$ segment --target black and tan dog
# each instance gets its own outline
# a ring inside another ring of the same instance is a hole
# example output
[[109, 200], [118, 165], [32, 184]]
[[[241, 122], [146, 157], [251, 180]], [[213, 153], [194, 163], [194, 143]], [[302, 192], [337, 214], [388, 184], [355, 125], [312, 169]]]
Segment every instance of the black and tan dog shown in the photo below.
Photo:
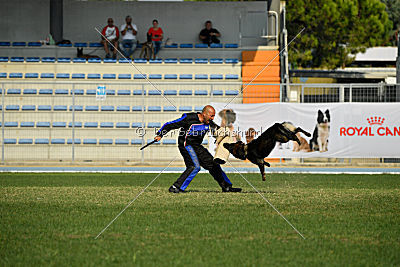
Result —
[[295, 127], [292, 123], [286, 122], [282, 123], [276, 123], [265, 131], [257, 138], [246, 144], [240, 141], [235, 143], [225, 143], [223, 146], [235, 157], [239, 159], [245, 160], [247, 159], [251, 162], [259, 167], [262, 177], [264, 181], [266, 180], [264, 164], [270, 168], [270, 164], [264, 160], [271, 152], [275, 148], [276, 142], [285, 143], [291, 140], [297, 142], [300, 146], [300, 140], [297, 138], [296, 133], [301, 132], [310, 138], [311, 134], [305, 131], [299, 127]]
[[147, 41], [144, 43], [142, 43], [141, 53], [140, 54], [140, 58], [143, 58], [143, 55], [147, 60], [154, 59], [155, 59], [154, 46], [151, 37], [151, 35], [147, 35]]

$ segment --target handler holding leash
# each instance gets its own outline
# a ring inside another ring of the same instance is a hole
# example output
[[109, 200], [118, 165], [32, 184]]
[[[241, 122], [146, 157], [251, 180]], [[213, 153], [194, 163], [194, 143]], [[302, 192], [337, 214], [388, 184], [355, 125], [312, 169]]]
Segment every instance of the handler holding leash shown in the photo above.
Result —
[[202, 113], [184, 113], [181, 118], [165, 123], [157, 133], [157, 135], [154, 139], [158, 141], [167, 133], [171, 130], [180, 128], [178, 143], [179, 150], [184, 159], [186, 169], [176, 181], [169, 189], [169, 192], [174, 193], [184, 192], [190, 183], [200, 170], [200, 166], [209, 171], [209, 172], [221, 187], [223, 192], [241, 192], [242, 188], [233, 188], [231, 182], [221, 168], [220, 165], [214, 162], [213, 157], [208, 150], [201, 145], [204, 137], [209, 130], [215, 130], [220, 127], [213, 122], [215, 115], [215, 110], [212, 106], [208, 105], [203, 108]]

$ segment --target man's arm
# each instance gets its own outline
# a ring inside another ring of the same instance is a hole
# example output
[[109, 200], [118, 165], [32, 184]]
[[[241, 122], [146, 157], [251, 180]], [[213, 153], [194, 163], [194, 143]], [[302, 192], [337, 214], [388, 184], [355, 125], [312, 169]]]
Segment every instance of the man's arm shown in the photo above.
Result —
[[184, 126], [186, 122], [187, 115], [185, 112], [181, 118], [165, 123], [156, 134], [157, 136], [154, 138], [158, 141], [171, 130], [180, 128]]
[[221, 35], [219, 31], [215, 29], [213, 29], [212, 34], [213, 35], [217, 37], [220, 37]]
[[206, 39], [207, 37], [204, 31], [205, 30], [201, 30], [200, 35], [199, 33], [199, 38], [202, 40]]

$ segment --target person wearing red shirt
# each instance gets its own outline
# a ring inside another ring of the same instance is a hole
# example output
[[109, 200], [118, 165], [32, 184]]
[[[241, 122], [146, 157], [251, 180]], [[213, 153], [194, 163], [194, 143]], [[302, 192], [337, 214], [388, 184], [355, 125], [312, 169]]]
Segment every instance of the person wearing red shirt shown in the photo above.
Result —
[[158, 26], [158, 22], [155, 18], [152, 23], [153, 23], [153, 27], [152, 27], [149, 29], [147, 34], [151, 36], [151, 39], [153, 43], [154, 47], [154, 52], [156, 56], [157, 54], [161, 48], [162, 41], [163, 37], [163, 30]]
[[[108, 41], [110, 41], [115, 48], [113, 50], [113, 58], [116, 59], [117, 49], [118, 47], [119, 31], [117, 26], [114, 26], [112, 18], [108, 18], [108, 25], [103, 28], [102, 33], [102, 39], [101, 43], [103, 44], [105, 52], [106, 52], [106, 58], [110, 58], [110, 54], [109, 47], [110, 45]], [[107, 40], [104, 39], [106, 38]]]

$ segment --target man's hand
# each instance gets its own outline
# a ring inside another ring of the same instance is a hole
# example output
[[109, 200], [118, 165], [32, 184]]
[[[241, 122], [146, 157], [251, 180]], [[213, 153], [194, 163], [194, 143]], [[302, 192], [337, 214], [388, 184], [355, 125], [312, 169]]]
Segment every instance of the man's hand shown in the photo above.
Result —
[[162, 137], [161, 136], [157, 136], [153, 139], [157, 141], [157, 142], [161, 140]]

